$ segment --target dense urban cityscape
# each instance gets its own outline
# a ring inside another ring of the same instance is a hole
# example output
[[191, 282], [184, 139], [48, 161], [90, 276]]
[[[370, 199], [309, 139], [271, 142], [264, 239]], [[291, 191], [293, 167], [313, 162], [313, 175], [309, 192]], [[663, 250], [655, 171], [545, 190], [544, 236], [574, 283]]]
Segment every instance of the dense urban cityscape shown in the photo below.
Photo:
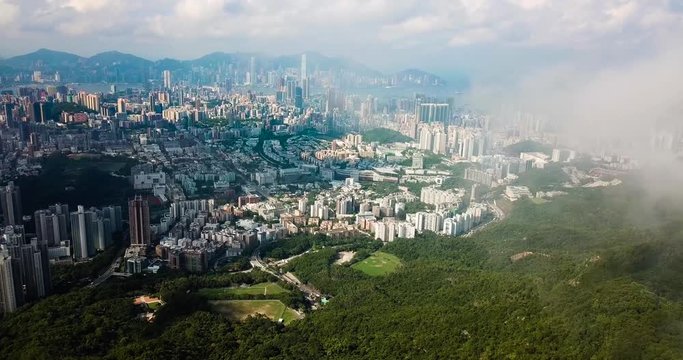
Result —
[[[552, 164], [570, 164], [577, 156], [574, 150], [553, 148], [551, 156], [535, 151], [506, 154], [504, 147], [528, 140], [552, 145], [554, 136], [543, 131], [541, 121], [528, 114], [521, 114], [515, 126], [500, 132], [490, 130], [490, 117], [456, 106], [455, 100], [424, 97], [383, 99], [344, 94], [330, 87], [322, 94], [310, 94], [306, 55], [301, 55], [300, 68], [286, 68], [283, 74], [269, 71], [269, 86], [275, 87], [275, 96], [251, 93], [251, 73], [258, 74], [254, 56], [236, 86], [245, 87], [235, 92], [227, 80], [224, 87], [205, 88], [174, 84], [171, 70], [162, 71], [163, 82], [143, 96], [138, 89], [127, 88], [119, 92], [113, 84], [109, 93], [89, 93], [54, 84], [43, 87], [19, 87], [16, 95], [9, 90], [3, 95], [6, 127], [1, 136], [7, 147], [2, 175], [10, 182], [3, 190], [7, 245], [4, 267], [10, 271], [13, 246], [33, 247], [36, 259], [24, 265], [37, 295], [49, 293], [49, 263], [86, 261], [112, 245], [113, 234], [122, 235], [122, 204], [96, 208], [58, 204], [34, 211], [35, 233], [26, 234], [20, 188], [11, 180], [22, 174], [40, 174], [41, 162], [66, 154], [70, 161], [101, 161], [108, 158], [134, 163], [129, 172], [118, 176], [128, 178], [136, 197], [129, 199], [127, 208], [130, 245], [115, 275], [122, 276], [165, 268], [202, 273], [218, 259], [242, 255], [243, 250], [300, 233], [323, 234], [332, 238], [365, 235], [386, 243], [428, 231], [453, 236], [465, 235], [496, 214], [495, 196], [484, 197], [500, 187], [503, 197], [511, 202], [523, 197], [542, 199], [564, 194], [561, 190], [546, 193], [513, 184], [525, 172]], [[613, 178], [633, 165], [628, 159], [602, 154], [605, 169], [593, 176], [564, 165], [562, 171], [576, 175], [572, 186], [592, 186], [605, 176]], [[4, 308], [8, 313], [25, 302], [9, 290]], [[18, 278], [2, 287], [7, 289], [27, 287], [27, 280]], [[43, 82], [41, 72], [35, 70], [31, 81]], [[76, 111], [61, 111], [56, 119], [49, 115], [68, 106]], [[49, 82], [60, 80], [57, 72]]]
[[[354, 60], [305, 51], [291, 55], [215, 52], [188, 60], [151, 60], [118, 51], [105, 51], [89, 57], [43, 48], [29, 53], [0, 59], [0, 350], [0, 358], [125, 358], [298, 359], [461, 358], [674, 359], [683, 357], [683, 259], [680, 190], [683, 132], [680, 97], [649, 103], [649, 94], [618, 96], [601, 104], [594, 89], [554, 97], [541, 91], [519, 102], [506, 101], [528, 90], [522, 87], [480, 102], [482, 88], [415, 68], [383, 73]], [[533, 101], [550, 106], [561, 97], [592, 108], [545, 111]], [[626, 104], [644, 96], [642, 109]], [[644, 81], [643, 93], [654, 88]], [[612, 78], [602, 72], [596, 81]]]

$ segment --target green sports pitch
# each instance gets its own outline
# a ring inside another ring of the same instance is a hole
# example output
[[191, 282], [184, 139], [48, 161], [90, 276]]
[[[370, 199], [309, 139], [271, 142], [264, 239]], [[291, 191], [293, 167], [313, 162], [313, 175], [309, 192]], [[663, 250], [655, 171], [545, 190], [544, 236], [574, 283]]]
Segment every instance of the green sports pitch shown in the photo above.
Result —
[[355, 269], [359, 270], [371, 276], [382, 276], [396, 271], [401, 264], [400, 259], [394, 255], [382, 252], [375, 252], [369, 257], [351, 266]]
[[226, 315], [232, 319], [239, 321], [244, 320], [251, 316], [263, 315], [275, 321], [282, 319], [285, 325], [293, 321], [301, 318], [301, 315], [286, 306], [280, 300], [217, 300], [209, 302], [212, 310]]
[[266, 283], [261, 283], [252, 285], [248, 287], [213, 288], [204, 288], [199, 290], [199, 294], [209, 299], [218, 300], [231, 297], [237, 295], [276, 295], [288, 292], [290, 291], [277, 284], [278, 283], [268, 282]]

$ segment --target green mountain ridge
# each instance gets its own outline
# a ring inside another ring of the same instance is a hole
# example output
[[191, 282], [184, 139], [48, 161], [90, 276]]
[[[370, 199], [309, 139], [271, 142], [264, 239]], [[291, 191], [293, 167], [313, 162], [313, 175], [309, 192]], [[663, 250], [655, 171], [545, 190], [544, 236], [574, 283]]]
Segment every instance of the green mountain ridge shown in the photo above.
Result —
[[[214, 52], [192, 60], [181, 60], [166, 58], [154, 61], [133, 55], [116, 51], [109, 51], [96, 54], [90, 57], [84, 57], [70, 53], [46, 49], [40, 49], [34, 52], [0, 60], [0, 66], [6, 66], [17, 71], [31, 71], [35, 70], [52, 71], [60, 71], [63, 75], [71, 76], [78, 68], [81, 72], [85, 69], [97, 72], [105, 72], [114, 68], [131, 76], [140, 77], [140, 74], [150, 71], [159, 72], [163, 70], [183, 70], [188, 71], [195, 67], [216, 67], [232, 63], [238, 66], [248, 67], [252, 56], [256, 58], [257, 64], [274, 68], [299, 67], [301, 59], [301, 54], [293, 55], [271, 56], [263, 54]], [[426, 80], [425, 85], [434, 84], [445, 84], [446, 82], [436, 75], [415, 69], [411, 69], [391, 75], [384, 74], [355, 61], [344, 58], [327, 56], [313, 52], [306, 52], [309, 69], [334, 70], [353, 73], [366, 76], [392, 76], [404, 82], [418, 76]]]

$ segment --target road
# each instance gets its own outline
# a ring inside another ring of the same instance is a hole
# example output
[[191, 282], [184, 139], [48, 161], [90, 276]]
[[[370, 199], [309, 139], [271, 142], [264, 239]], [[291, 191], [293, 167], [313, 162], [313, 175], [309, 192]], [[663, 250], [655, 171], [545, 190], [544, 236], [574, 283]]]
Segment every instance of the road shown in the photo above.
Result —
[[494, 219], [486, 223], [476, 227], [462, 237], [469, 237], [483, 230], [489, 226], [502, 220], [506, 217], [506, 214], [499, 208], [494, 200], [493, 202], [487, 202], [487, 203], [494, 213]]
[[320, 291], [308, 285], [304, 284], [297, 278], [292, 273], [280, 274], [270, 269], [270, 267], [261, 259], [260, 252], [260, 248], [257, 248], [254, 252], [251, 258], [250, 262], [253, 268], [257, 268], [272, 275], [276, 277], [280, 280], [295, 286], [302, 292], [303, 292], [310, 301], [315, 301], [321, 297]]
[[292, 260], [307, 254], [311, 252], [312, 250], [311, 248], [303, 253], [289, 257], [289, 258], [284, 259], [274, 262], [274, 266], [275, 265], [279, 267], [283, 266], [290, 262]]
[[97, 287], [109, 279], [117, 271], [120, 266], [122, 257], [125, 250], [123, 247], [117, 254], [114, 260], [104, 273], [103, 273], [96, 279], [87, 286], [91, 288]]
[[[93, 288], [99, 286], [107, 280], [116, 273], [121, 264], [121, 260], [127, 247], [122, 246], [117, 253], [113, 261], [106, 271], [88, 285], [89, 288]], [[124, 239], [121, 241], [125, 244], [128, 236], [128, 232], [124, 231]]]

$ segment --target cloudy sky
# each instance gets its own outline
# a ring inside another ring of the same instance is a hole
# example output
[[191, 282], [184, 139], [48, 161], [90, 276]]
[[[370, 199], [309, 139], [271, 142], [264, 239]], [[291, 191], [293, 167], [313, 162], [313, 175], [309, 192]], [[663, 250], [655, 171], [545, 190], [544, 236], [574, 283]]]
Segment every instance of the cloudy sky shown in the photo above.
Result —
[[487, 70], [492, 76], [569, 59], [579, 62], [620, 61], [625, 58], [640, 56], [675, 39], [683, 39], [683, 0], [23, 0], [0, 0], [0, 56], [6, 57], [24, 53], [43, 47], [74, 52], [86, 56], [102, 51], [114, 49], [154, 59], [169, 57], [189, 59], [214, 51], [260, 52], [272, 54], [287, 54], [310, 51], [353, 58], [382, 70], [391, 70], [413, 66], [442, 73], [458, 69], [463, 72]]

